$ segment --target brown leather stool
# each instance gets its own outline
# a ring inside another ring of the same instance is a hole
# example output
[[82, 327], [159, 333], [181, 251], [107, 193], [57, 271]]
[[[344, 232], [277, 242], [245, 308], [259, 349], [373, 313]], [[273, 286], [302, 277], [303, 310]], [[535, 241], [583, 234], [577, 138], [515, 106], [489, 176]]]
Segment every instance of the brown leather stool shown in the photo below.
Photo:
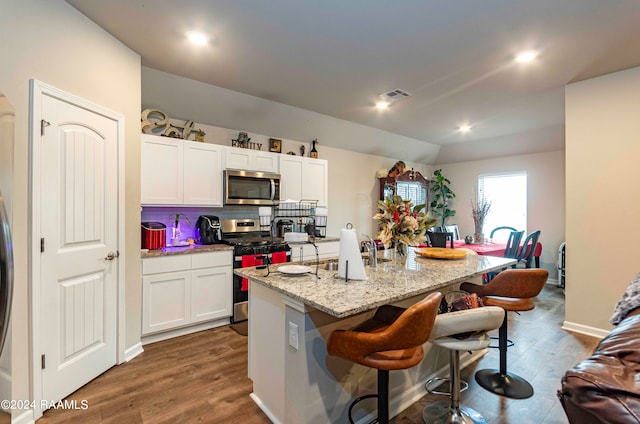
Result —
[[384, 424], [389, 423], [389, 407], [388, 403], [389, 387], [389, 371], [410, 368], [420, 363], [424, 356], [423, 345], [429, 338], [442, 296], [438, 291], [429, 295], [421, 301], [405, 309], [389, 305], [385, 305], [379, 308], [373, 317], [351, 330], [336, 330], [331, 333], [327, 342], [328, 353], [378, 370], [378, 393], [357, 398], [349, 405], [349, 421], [353, 424], [352, 409], [361, 400], [377, 397], [378, 413], [378, 422]]
[[499, 331], [500, 370], [487, 369], [476, 372], [475, 378], [479, 385], [492, 393], [511, 398], [520, 399], [531, 397], [534, 391], [530, 383], [518, 375], [507, 372], [507, 311], [526, 311], [534, 309], [535, 305], [532, 299], [540, 293], [548, 277], [548, 272], [544, 269], [510, 269], [501, 272], [486, 285], [479, 285], [467, 282], [461, 284], [460, 289], [469, 292], [479, 294], [485, 306], [499, 306], [505, 310], [504, 319]]

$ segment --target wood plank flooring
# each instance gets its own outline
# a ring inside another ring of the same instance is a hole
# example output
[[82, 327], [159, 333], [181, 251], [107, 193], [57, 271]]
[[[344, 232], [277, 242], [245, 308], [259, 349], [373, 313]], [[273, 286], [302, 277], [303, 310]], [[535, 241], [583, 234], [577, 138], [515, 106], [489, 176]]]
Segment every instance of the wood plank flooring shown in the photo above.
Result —
[[[267, 424], [269, 420], [248, 396], [252, 389], [251, 381], [247, 377], [247, 338], [239, 335], [227, 326], [145, 346], [145, 352], [128, 363], [113, 368], [69, 396], [69, 400], [88, 400], [89, 408], [83, 411], [48, 410], [38, 424], [76, 423], [91, 424], [220, 423]], [[524, 400], [511, 400], [494, 395], [479, 387], [473, 379], [473, 373], [478, 369], [498, 367], [498, 349], [489, 349], [489, 353], [463, 371], [463, 378], [469, 382], [470, 388], [462, 394], [462, 403], [480, 412], [489, 423], [537, 424], [568, 423], [556, 395], [561, 377], [567, 369], [591, 353], [599, 340], [593, 338], [567, 332], [560, 328], [564, 315], [564, 301], [561, 289], [548, 285], [538, 297], [535, 310], [516, 315], [510, 312], [509, 335], [516, 343], [508, 352], [508, 368], [531, 382], [535, 389], [534, 397]], [[393, 423], [422, 423], [422, 409], [428, 402], [447, 399], [442, 396], [427, 395], [393, 419]]]

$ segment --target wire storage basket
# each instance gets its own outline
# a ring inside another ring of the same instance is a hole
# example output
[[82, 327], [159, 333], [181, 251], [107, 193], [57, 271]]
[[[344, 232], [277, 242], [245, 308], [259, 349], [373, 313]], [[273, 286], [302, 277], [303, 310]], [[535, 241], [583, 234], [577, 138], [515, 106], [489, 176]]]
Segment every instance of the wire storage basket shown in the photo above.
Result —
[[281, 201], [276, 208], [274, 219], [281, 218], [290, 218], [293, 222], [298, 232], [305, 232], [311, 236], [321, 238], [326, 236], [326, 232], [327, 212], [326, 208], [317, 208], [318, 200], [301, 200], [299, 201]]

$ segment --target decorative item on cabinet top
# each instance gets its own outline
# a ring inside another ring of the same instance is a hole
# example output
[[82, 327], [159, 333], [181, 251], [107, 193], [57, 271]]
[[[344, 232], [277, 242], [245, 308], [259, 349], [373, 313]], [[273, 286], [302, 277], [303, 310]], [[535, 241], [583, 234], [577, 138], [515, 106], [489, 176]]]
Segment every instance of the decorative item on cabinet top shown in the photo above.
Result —
[[[149, 108], [142, 111], [141, 118], [141, 127], [142, 133], [147, 134], [158, 135], [188, 140], [194, 129], [194, 122], [190, 120], [185, 121], [182, 125], [170, 123], [169, 118], [166, 113], [156, 109]], [[204, 142], [204, 137], [205, 133], [199, 128], [195, 133], [195, 140]]]
[[269, 151], [272, 152], [277, 153], [281, 153], [282, 144], [282, 140], [280, 139], [269, 138]]
[[249, 142], [251, 139], [246, 132], [239, 132], [239, 133], [236, 139], [232, 139], [232, 147], [236, 147], [254, 150], [261, 150], [262, 143]]

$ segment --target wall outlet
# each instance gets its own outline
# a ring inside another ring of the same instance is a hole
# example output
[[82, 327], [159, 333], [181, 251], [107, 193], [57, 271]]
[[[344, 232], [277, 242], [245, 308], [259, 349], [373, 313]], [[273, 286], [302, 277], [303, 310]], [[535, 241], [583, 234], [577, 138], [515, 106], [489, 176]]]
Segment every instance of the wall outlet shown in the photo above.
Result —
[[290, 346], [297, 350], [298, 350], [299, 346], [298, 341], [299, 340], [298, 335], [298, 328], [297, 324], [293, 323], [294, 322], [289, 321], [288, 332], [288, 342]]

